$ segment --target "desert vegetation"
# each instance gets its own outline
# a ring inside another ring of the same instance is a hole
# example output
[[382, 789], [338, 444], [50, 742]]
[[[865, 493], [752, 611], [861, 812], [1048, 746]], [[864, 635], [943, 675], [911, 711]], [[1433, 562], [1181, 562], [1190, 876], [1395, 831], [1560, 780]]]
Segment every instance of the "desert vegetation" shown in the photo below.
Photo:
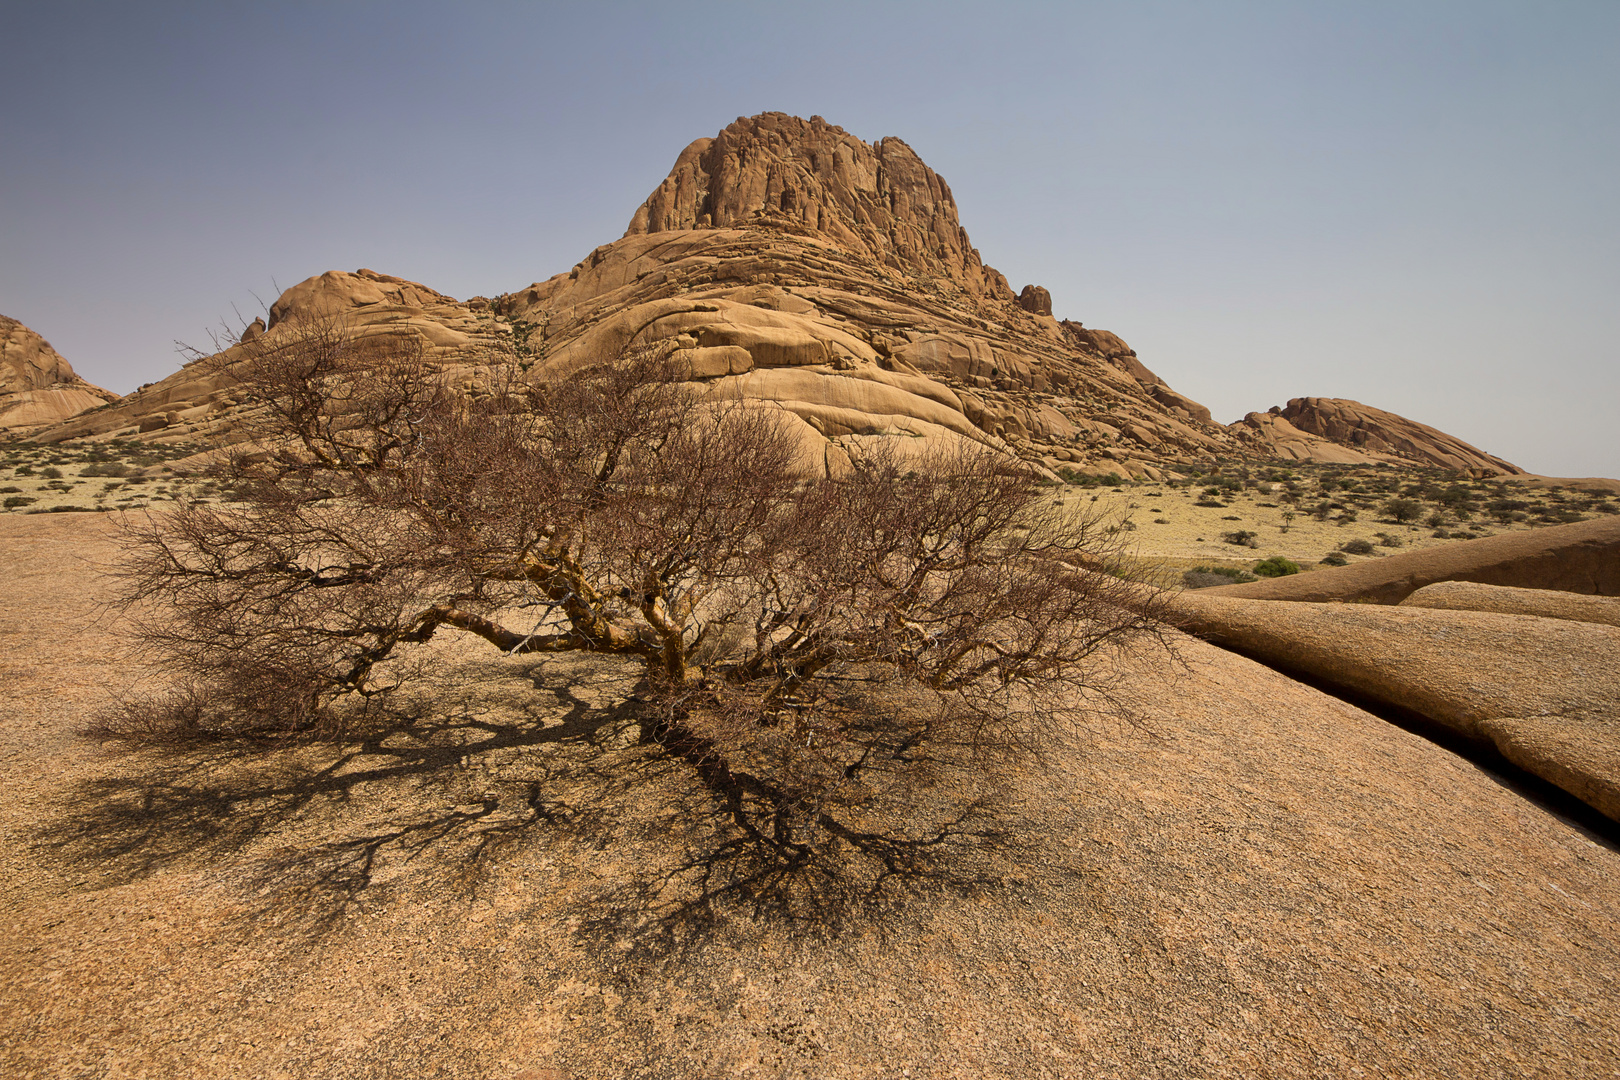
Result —
[[1613, 494], [1570, 488], [1543, 488], [1517, 478], [1471, 478], [1442, 470], [1374, 465], [1257, 462], [1232, 459], [1207, 459], [1180, 477], [1123, 479], [1112, 488], [1098, 486], [1079, 502], [1085, 508], [1126, 515], [1141, 530], [1133, 537], [1140, 560], [1161, 566], [1160, 581], [1220, 584], [1206, 576], [1212, 566], [1250, 573], [1258, 555], [1283, 557], [1305, 569], [1344, 565], [1358, 558], [1376, 558], [1391, 551], [1566, 523], [1620, 512]]
[[197, 475], [199, 468], [184, 461], [206, 448], [182, 442], [149, 443], [132, 440], [112, 440], [102, 442], [44, 445], [18, 441], [0, 446], [0, 495], [6, 512], [26, 514], [128, 510], [182, 498], [229, 497], [216, 485]]
[[[218, 460], [204, 480], [230, 499], [191, 499], [125, 521], [122, 606], [173, 686], [103, 717], [100, 735], [143, 741], [347, 739], [389, 720], [425, 670], [416, 655], [448, 634], [484, 643], [497, 658], [586, 653], [627, 665], [637, 676], [627, 708], [638, 746], [686, 767], [724, 817], [722, 841], [749, 849], [748, 887], [848, 854], [894, 868], [937, 845], [968, 811], [931, 821], [905, 808], [905, 792], [936, 782], [942, 767], [984, 772], [996, 759], [1037, 751], [1073, 709], [1106, 700], [1122, 652], [1162, 633], [1155, 608], [1118, 557], [1117, 527], [1055, 507], [1027, 466], [980, 450], [875, 455], [852, 476], [834, 479], [799, 474], [789, 430], [770, 409], [707, 400], [678, 379], [660, 348], [629, 349], [614, 362], [540, 382], [510, 357], [491, 355], [472, 391], [448, 383], [408, 339], [359, 339], [324, 323], [258, 348], [231, 369], [257, 417], [248, 437]], [[871, 824], [876, 801], [898, 808], [892, 829]]]

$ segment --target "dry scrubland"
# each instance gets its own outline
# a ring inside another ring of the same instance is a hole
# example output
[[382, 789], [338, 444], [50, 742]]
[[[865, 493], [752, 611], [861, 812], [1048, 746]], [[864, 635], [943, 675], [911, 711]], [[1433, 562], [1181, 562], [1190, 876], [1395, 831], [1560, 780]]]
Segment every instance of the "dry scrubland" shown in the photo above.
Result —
[[[716, 893], [748, 855], [719, 843], [713, 806], [678, 765], [644, 756], [622, 726], [627, 670], [611, 663], [489, 659], [448, 638], [434, 646], [432, 690], [342, 746], [114, 751], [80, 738], [76, 729], [137, 677], [103, 608], [110, 521], [101, 514], [0, 516], [0, 655], [9, 692], [0, 713], [0, 841], [8, 932], [0, 947], [0, 1072], [7, 1076], [368, 1077], [868, 1077], [1611, 1076], [1620, 1064], [1620, 853], [1444, 750], [1262, 667], [1187, 638], [1175, 662], [1147, 655], [1127, 688], [1131, 717], [1085, 713], [1045, 756], [999, 776], [949, 771], [919, 810], [936, 815], [974, 801], [972, 826], [907, 871], [791, 883], [752, 906]], [[1096, 494], [1181, 516], [1184, 490], [1151, 486]]]
[[[1183, 572], [1201, 567], [1247, 572], [1260, 560], [1280, 555], [1310, 572], [1336, 556], [1354, 563], [1389, 553], [1620, 513], [1620, 499], [1609, 492], [1541, 484], [1522, 478], [1465, 479], [1439, 470], [1304, 464], [1288, 466], [1220, 465], [1178, 481], [1160, 482], [1068, 473], [1064, 483], [1053, 485], [1053, 498], [1080, 511], [1099, 511], [1119, 525], [1140, 560], [1162, 568], [1165, 584], [1181, 584]], [[0, 449], [0, 509], [11, 514], [136, 510], [179, 499], [230, 500], [230, 492], [208, 478], [199, 456], [204, 448], [181, 441], [155, 442], [116, 441], [55, 446], [18, 443]], [[1407, 503], [1398, 521], [1388, 507], [1397, 500]]]
[[1264, 559], [1282, 555], [1307, 572], [1338, 562], [1355, 563], [1401, 551], [1620, 513], [1620, 501], [1608, 491], [1540, 484], [1531, 478], [1469, 479], [1438, 470], [1393, 469], [1388, 467], [1299, 464], [1283, 467], [1236, 464], [1221, 466], [1171, 483], [1113, 481], [1119, 477], [1073, 475], [1053, 496], [1080, 510], [1097, 509], [1119, 523], [1142, 561], [1164, 567], [1164, 583], [1177, 585], [1185, 571], [1203, 567], [1247, 572]]

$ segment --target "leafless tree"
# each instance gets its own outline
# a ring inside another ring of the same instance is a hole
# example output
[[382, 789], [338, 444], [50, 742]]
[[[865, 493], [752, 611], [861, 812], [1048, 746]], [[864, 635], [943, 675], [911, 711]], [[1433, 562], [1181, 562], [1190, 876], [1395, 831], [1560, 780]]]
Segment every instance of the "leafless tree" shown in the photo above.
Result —
[[844, 828], [828, 806], [859, 803], [868, 771], [926, 769], [930, 746], [940, 741], [998, 751], [1031, 745], [1080, 693], [1106, 690], [1121, 651], [1161, 632], [1152, 601], [1124, 574], [1104, 523], [1057, 506], [1025, 464], [988, 450], [877, 455], [848, 477], [804, 476], [784, 415], [755, 404], [715, 401], [681, 379], [660, 348], [643, 346], [592, 369], [532, 378], [494, 353], [483, 366], [440, 370], [411, 336], [357, 337], [330, 322], [268, 334], [221, 359], [251, 406], [251, 424], [216, 469], [228, 501], [188, 502], [125, 526], [124, 604], [181, 689], [127, 710], [122, 729], [247, 737], [340, 734], [357, 707], [400, 684], [412, 650], [449, 631], [475, 636], [506, 655], [569, 652], [611, 654], [639, 664], [643, 740], [691, 767], [744, 829], [784, 851]]

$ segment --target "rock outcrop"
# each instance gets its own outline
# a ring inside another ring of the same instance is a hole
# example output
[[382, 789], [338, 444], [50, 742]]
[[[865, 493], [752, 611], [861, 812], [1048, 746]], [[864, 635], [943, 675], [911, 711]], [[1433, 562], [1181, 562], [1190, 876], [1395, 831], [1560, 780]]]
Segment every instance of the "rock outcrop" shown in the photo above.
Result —
[[[482, 349], [497, 341], [497, 333], [487, 315], [425, 286], [363, 268], [352, 273], [329, 271], [289, 287], [270, 308], [268, 324], [258, 319], [245, 328], [239, 344], [224, 351], [217, 359], [227, 364], [241, 357], [254, 342], [271, 345], [306, 320], [337, 318], [361, 337], [406, 336], [419, 339], [429, 360], [451, 365], [476, 362]], [[241, 402], [233, 394], [234, 382], [220, 363], [193, 361], [168, 377], [116, 400], [112, 407], [77, 416], [35, 433], [35, 439], [48, 442], [100, 437], [142, 437], [159, 441], [230, 441]]]
[[76, 374], [69, 363], [55, 351], [45, 339], [17, 320], [0, 315], [0, 433], [26, 434], [117, 399], [117, 395], [91, 384]]
[[907, 276], [943, 276], [975, 296], [1014, 299], [1004, 276], [984, 265], [960, 223], [956, 204], [947, 184], [900, 139], [888, 136], [870, 145], [815, 115], [808, 120], [775, 112], [740, 118], [713, 138], [697, 139], [680, 154], [669, 176], [635, 212], [625, 236], [751, 225], [763, 219], [826, 237], [848, 252], [863, 254], [875, 264]]
[[[1185, 461], [1235, 451], [1239, 445], [1200, 405], [1167, 387], [1117, 335], [1053, 319], [1045, 289], [1027, 288], [1022, 306], [1001, 275], [983, 264], [961, 224], [948, 185], [897, 138], [868, 144], [816, 118], [806, 121], [776, 113], [740, 120], [713, 138], [695, 141], [635, 215], [623, 239], [597, 249], [571, 270], [513, 293], [458, 303], [424, 286], [369, 272], [323, 274], [291, 288], [273, 306], [263, 334], [271, 342], [290, 312], [337, 316], [367, 333], [416, 333], [442, 363], [478, 365], [491, 343], [503, 343], [541, 377], [555, 377], [613, 356], [629, 344], [662, 343], [706, 394], [780, 407], [796, 419], [807, 471], [843, 468], [882, 440], [907, 452], [966, 440], [1011, 451], [1041, 466], [1160, 478]], [[47, 439], [144, 435], [149, 438], [229, 438], [234, 401], [211, 367], [192, 366], [100, 413], [41, 433]]]
[[[860, 454], [862, 440], [900, 435], [914, 448], [963, 438], [1003, 447], [1050, 468], [1070, 467], [1161, 477], [1185, 459], [1236, 450], [1237, 443], [1196, 403], [1165, 386], [1116, 335], [1054, 320], [1047, 291], [1031, 286], [1021, 302], [970, 245], [947, 185], [897, 139], [869, 145], [822, 121], [769, 114], [740, 120], [714, 138], [694, 142], [634, 217], [624, 239], [598, 249], [571, 271], [491, 302], [498, 316], [524, 328], [547, 370], [561, 373], [611, 356], [630, 342], [669, 341], [695, 378], [710, 380], [712, 394], [782, 402], [825, 442], [828, 462]], [[887, 387], [880, 412], [852, 408], [849, 400], [873, 395], [873, 383]]]
[[1469, 738], [1489, 741], [1509, 760], [1620, 822], [1620, 627], [1518, 614], [1381, 605], [1280, 603], [1187, 593], [1177, 599], [1188, 628], [1216, 643], [1293, 674], [1304, 674], [1333, 686], [1421, 716]]
[[1278, 458], [1329, 462], [1364, 463], [1379, 461], [1448, 469], [1476, 477], [1524, 474], [1525, 470], [1436, 429], [1398, 415], [1346, 399], [1308, 397], [1291, 399], [1285, 407], [1273, 407], [1266, 413], [1250, 413], [1230, 427], [1239, 435]]
[[1464, 581], [1444, 581], [1425, 586], [1403, 599], [1400, 606], [1516, 614], [1620, 626], [1620, 597], [1592, 596], [1549, 589], [1531, 589]]
[[1443, 581], [1466, 581], [1531, 589], [1546, 589], [1600, 596], [1620, 596], [1620, 518], [1606, 517], [1570, 524], [1515, 532], [1401, 553], [1355, 564], [1255, 582], [1200, 590], [1203, 594], [1239, 598], [1311, 602], [1346, 601], [1396, 604], [1425, 585]]

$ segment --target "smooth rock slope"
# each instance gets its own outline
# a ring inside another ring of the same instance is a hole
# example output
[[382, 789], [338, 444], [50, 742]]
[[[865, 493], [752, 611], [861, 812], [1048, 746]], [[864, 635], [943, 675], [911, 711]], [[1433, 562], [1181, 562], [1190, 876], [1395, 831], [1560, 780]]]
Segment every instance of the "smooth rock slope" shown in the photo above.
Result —
[[1419, 715], [1470, 738], [1489, 741], [1510, 761], [1558, 786], [1612, 818], [1620, 821], [1620, 627], [1518, 614], [1362, 604], [1325, 604], [1234, 599], [1193, 591], [1177, 598], [1188, 629], [1221, 645], [1289, 672], [1314, 677], [1331, 685]]
[[117, 395], [89, 383], [76, 374], [69, 363], [42, 337], [17, 320], [0, 314], [0, 433], [25, 434], [117, 399]]

